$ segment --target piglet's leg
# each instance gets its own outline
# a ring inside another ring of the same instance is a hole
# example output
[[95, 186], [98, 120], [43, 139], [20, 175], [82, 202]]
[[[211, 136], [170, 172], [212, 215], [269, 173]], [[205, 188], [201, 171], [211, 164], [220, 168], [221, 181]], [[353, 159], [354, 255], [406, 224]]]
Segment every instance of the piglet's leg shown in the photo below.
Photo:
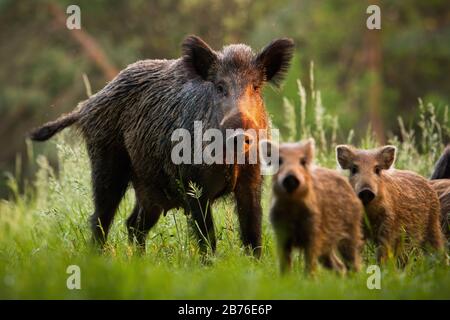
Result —
[[318, 231], [313, 228], [314, 227], [310, 228], [312, 229], [311, 233], [309, 237], [308, 243], [305, 248], [305, 269], [306, 273], [310, 274], [314, 274], [317, 268], [319, 257], [321, 243], [320, 242], [320, 238], [316, 236], [317, 232]]
[[277, 239], [278, 247], [278, 256], [279, 260], [280, 272], [283, 274], [292, 270], [292, 246], [291, 242], [287, 239], [279, 239], [281, 238]]
[[337, 255], [334, 249], [333, 250], [324, 256], [322, 258], [323, 265], [327, 268], [336, 271], [338, 274], [343, 275], [345, 274], [347, 270], [345, 265]]
[[393, 255], [392, 245], [393, 241], [392, 237], [392, 233], [388, 230], [391, 229], [385, 226], [381, 226], [379, 232], [377, 239], [377, 243], [378, 247], [377, 252], [377, 259], [379, 264], [385, 264]]

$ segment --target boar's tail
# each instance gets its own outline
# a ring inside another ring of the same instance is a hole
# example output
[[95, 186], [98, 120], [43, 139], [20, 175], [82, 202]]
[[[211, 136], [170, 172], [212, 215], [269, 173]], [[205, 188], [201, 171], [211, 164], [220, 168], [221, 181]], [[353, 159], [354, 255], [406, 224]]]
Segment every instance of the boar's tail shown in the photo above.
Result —
[[436, 163], [433, 174], [432, 175], [430, 179], [450, 179], [450, 145], [448, 145], [445, 149], [443, 153]]
[[80, 119], [81, 113], [78, 111], [73, 111], [73, 112], [60, 116], [59, 118], [53, 121], [47, 123], [42, 126], [31, 131], [29, 135], [30, 138], [35, 141], [43, 141], [47, 140], [60, 131], [67, 127], [72, 125]]

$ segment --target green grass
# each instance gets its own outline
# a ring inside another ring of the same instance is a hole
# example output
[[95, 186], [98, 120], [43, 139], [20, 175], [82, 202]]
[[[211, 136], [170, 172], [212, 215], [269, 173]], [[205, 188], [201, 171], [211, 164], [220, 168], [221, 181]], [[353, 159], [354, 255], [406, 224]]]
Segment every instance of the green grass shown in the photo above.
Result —
[[[88, 221], [92, 208], [88, 159], [82, 142], [68, 143], [69, 132], [55, 140], [60, 168], [56, 174], [44, 156], [38, 156], [36, 160], [39, 168], [32, 186], [27, 186], [24, 193], [19, 193], [16, 178], [9, 177], [12, 199], [0, 202], [0, 298], [7, 299], [23, 298], [64, 299], [92, 298], [185, 299], [450, 299], [450, 274], [448, 265], [439, 259], [416, 252], [410, 254], [409, 261], [403, 270], [391, 265], [382, 267], [381, 290], [368, 290], [366, 283], [368, 276], [366, 267], [375, 263], [374, 246], [366, 245], [363, 252], [364, 266], [361, 272], [343, 277], [321, 268], [314, 278], [306, 276], [303, 271], [303, 258], [295, 259], [294, 272], [285, 276], [279, 275], [273, 233], [268, 220], [270, 193], [267, 180], [263, 198], [263, 252], [261, 260], [257, 260], [245, 254], [239, 239], [238, 225], [231, 199], [225, 199], [215, 204], [213, 208], [218, 240], [217, 254], [209, 257], [209, 264], [203, 264], [195, 242], [187, 225], [187, 218], [182, 211], [170, 211], [148, 235], [146, 254], [141, 255], [128, 243], [124, 223], [134, 204], [134, 191], [129, 190], [119, 209], [105, 251], [100, 254], [91, 249]], [[419, 107], [423, 116], [417, 132], [405, 129], [401, 121], [402, 137], [391, 137], [391, 142], [400, 147], [396, 167], [414, 170], [428, 176], [443, 147], [442, 138], [449, 128], [448, 119], [435, 120], [433, 106], [420, 103]], [[323, 113], [319, 94], [311, 94], [311, 101], [307, 101], [300, 83], [300, 116], [315, 112], [314, 123], [306, 123], [301, 119], [293, 122], [285, 138], [315, 136], [318, 148], [318, 163], [335, 168], [334, 147], [336, 143], [353, 142], [352, 133], [340, 133], [346, 140], [339, 139], [337, 120]], [[81, 290], [70, 290], [65, 286], [68, 275], [65, 271], [69, 265], [78, 265], [81, 270]], [[358, 145], [366, 147], [375, 145], [369, 133]], [[294, 104], [286, 100], [286, 109], [292, 121]], [[296, 128], [301, 123], [301, 132]]]

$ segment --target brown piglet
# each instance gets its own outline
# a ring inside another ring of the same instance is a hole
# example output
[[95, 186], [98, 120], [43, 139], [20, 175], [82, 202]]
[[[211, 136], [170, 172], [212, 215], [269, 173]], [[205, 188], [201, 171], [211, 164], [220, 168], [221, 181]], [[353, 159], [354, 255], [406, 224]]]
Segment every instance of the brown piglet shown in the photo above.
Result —
[[371, 231], [369, 234], [378, 246], [377, 254], [379, 262], [385, 262], [388, 257], [392, 255], [399, 256], [406, 243], [414, 247], [422, 247], [426, 245], [438, 250], [443, 250], [443, 237], [440, 226], [440, 207], [437, 195], [426, 179], [411, 171], [393, 169], [392, 166], [395, 160], [396, 150], [395, 146], [384, 146], [376, 149], [364, 150], [345, 145], [341, 145], [336, 148], [337, 161], [342, 168], [350, 171], [349, 180], [356, 194], [361, 200], [364, 205]]
[[335, 171], [314, 165], [314, 140], [310, 139], [302, 142], [294, 143], [285, 143], [278, 146], [266, 140], [260, 143], [260, 151], [271, 149], [279, 152], [279, 168], [273, 178], [273, 198], [270, 216], [275, 232], [278, 245], [281, 273], [291, 269], [291, 256], [293, 249], [304, 250], [306, 272], [314, 272], [319, 262], [325, 267], [343, 273], [348, 269], [358, 271], [360, 267], [360, 250], [362, 246], [362, 232], [361, 227], [363, 208], [347, 180]]

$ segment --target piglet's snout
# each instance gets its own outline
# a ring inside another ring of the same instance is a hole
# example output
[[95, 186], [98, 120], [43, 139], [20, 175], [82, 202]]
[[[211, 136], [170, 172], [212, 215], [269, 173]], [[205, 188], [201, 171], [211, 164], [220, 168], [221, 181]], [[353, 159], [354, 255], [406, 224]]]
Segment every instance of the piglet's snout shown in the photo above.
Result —
[[291, 193], [295, 191], [299, 186], [300, 184], [300, 180], [299, 182], [298, 178], [293, 175], [289, 175], [285, 177], [282, 182], [283, 188], [287, 191], [285, 192]]
[[369, 204], [375, 197], [375, 195], [370, 189], [366, 188], [362, 190], [358, 193], [358, 196], [363, 203], [365, 205]]

